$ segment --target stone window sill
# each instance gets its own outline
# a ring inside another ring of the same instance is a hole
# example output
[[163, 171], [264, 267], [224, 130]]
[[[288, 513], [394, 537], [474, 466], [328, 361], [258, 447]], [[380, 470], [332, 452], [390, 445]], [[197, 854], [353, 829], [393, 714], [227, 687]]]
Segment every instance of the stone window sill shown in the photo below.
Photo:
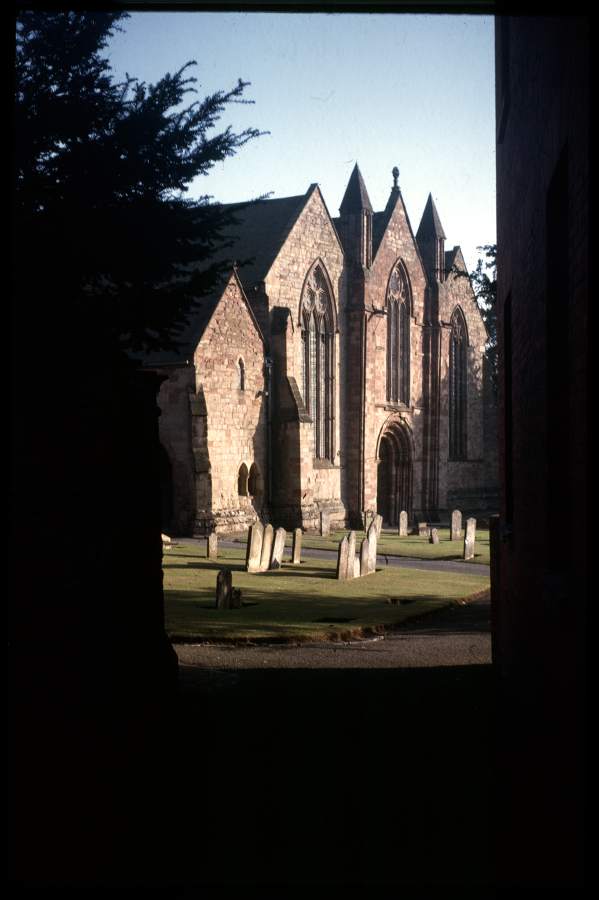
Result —
[[320, 469], [331, 469], [340, 468], [334, 463], [328, 459], [313, 458], [313, 468]]

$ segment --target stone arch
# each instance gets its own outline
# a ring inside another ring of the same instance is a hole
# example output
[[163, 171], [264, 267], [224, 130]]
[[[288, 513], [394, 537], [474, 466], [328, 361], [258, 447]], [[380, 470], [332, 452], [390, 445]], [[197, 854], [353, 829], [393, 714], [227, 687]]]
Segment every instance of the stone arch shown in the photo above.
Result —
[[238, 495], [244, 497], [248, 496], [248, 478], [249, 476], [248, 469], [245, 463], [242, 462], [239, 468], [238, 473], [238, 477], [237, 481], [238, 487]]
[[261, 497], [264, 492], [264, 486], [262, 476], [259, 468], [254, 461], [251, 465], [249, 472], [248, 485], [248, 492], [251, 497]]
[[377, 512], [383, 517], [383, 521], [392, 526], [398, 525], [400, 511], [405, 510], [408, 514], [408, 519], [412, 520], [413, 504], [413, 472], [414, 450], [413, 435], [407, 423], [398, 417], [391, 417], [384, 424], [379, 435], [377, 447]]

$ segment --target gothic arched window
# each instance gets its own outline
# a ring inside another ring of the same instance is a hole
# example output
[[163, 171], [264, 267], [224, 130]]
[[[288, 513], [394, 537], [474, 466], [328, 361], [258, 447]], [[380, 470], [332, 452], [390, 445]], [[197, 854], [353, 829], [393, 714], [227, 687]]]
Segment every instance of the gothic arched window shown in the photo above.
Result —
[[409, 407], [410, 398], [410, 290], [407, 275], [402, 264], [398, 262], [394, 267], [389, 280], [386, 299], [387, 313], [387, 399], [392, 402], [401, 403]]
[[465, 319], [461, 309], [457, 306], [451, 318], [451, 330], [449, 360], [449, 459], [462, 460], [467, 458], [467, 369], [468, 337]]
[[313, 421], [315, 453], [316, 458], [333, 460], [334, 454], [333, 443], [333, 408], [334, 386], [333, 356], [334, 352], [334, 317], [331, 293], [321, 263], [316, 263], [308, 274], [302, 293], [300, 312], [300, 319], [302, 339], [302, 385], [304, 404]]
[[239, 386], [239, 390], [245, 391], [245, 365], [243, 359], [239, 357], [238, 364]]

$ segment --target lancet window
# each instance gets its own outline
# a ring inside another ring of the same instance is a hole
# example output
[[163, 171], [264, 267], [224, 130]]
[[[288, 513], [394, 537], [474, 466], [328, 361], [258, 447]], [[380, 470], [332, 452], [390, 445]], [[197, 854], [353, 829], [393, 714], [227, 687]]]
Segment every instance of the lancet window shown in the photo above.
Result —
[[410, 288], [406, 272], [402, 264], [398, 262], [393, 269], [388, 284], [386, 301], [387, 311], [387, 399], [391, 402], [399, 403], [409, 406], [410, 398]]
[[321, 264], [316, 264], [311, 270], [306, 280], [302, 294], [300, 314], [302, 341], [302, 385], [304, 404], [313, 421], [315, 454], [316, 458], [333, 460], [334, 454], [333, 448], [334, 346], [334, 328], [333, 305], [329, 285]]
[[467, 368], [468, 338], [466, 324], [463, 313], [458, 306], [451, 317], [451, 329], [449, 363], [449, 459], [459, 460], [467, 458]]

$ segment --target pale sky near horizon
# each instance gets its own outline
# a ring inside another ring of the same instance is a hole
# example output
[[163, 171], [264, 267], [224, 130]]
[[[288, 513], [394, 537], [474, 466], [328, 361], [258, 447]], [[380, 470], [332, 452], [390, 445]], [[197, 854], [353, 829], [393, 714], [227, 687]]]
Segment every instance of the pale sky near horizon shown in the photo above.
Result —
[[392, 184], [391, 168], [399, 166], [399, 183], [414, 233], [431, 192], [447, 237], [446, 250], [459, 243], [470, 271], [481, 254], [476, 247], [496, 240], [495, 195], [494, 21], [492, 16], [453, 15], [182, 12], [136, 12], [122, 23], [124, 31], [115, 35], [106, 51], [117, 79], [127, 73], [151, 84], [194, 58], [198, 64], [189, 71], [197, 78], [197, 97], [188, 94], [188, 102], [234, 86], [239, 78], [251, 82], [244, 95], [255, 104], [228, 106], [216, 127], [221, 130], [230, 124], [236, 132], [250, 126], [270, 132], [241, 148], [236, 156], [214, 166], [209, 175], [193, 184], [190, 196], [207, 194], [224, 203], [248, 199], [270, 192], [274, 198], [304, 194], [311, 183], [318, 182], [332, 217], [336, 217], [351, 172], [357, 160], [374, 209], [384, 209]]

